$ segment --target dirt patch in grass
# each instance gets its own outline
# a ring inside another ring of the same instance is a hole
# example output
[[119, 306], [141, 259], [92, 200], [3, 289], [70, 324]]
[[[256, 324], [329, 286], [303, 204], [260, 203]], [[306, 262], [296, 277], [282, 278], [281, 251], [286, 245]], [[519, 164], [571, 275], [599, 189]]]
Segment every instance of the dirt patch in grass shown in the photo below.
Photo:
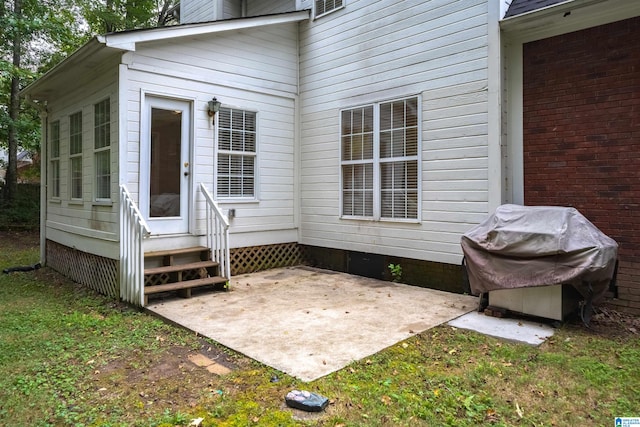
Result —
[[602, 306], [595, 308], [589, 327], [592, 332], [596, 334], [611, 338], [616, 337], [631, 337], [640, 338], [640, 317], [635, 316], [619, 312], [606, 306]]
[[11, 250], [25, 250], [39, 247], [40, 241], [39, 231], [20, 231], [4, 230], [0, 229], [0, 241], [3, 242], [2, 246]]
[[[93, 378], [97, 400], [107, 405], [111, 401], [117, 401], [120, 406], [125, 401], [131, 402], [132, 409], [145, 412], [153, 406], [156, 412], [158, 406], [166, 408], [194, 408], [201, 399], [221, 394], [219, 389], [225, 378], [212, 373], [202, 366], [198, 366], [189, 360], [192, 355], [201, 354], [213, 362], [225, 367], [232, 372], [241, 369], [245, 369], [252, 362], [239, 355], [235, 355], [218, 345], [211, 343], [204, 339], [199, 339], [200, 347], [197, 351], [183, 345], [169, 345], [159, 352], [147, 352], [137, 349], [126, 355], [109, 360], [101, 366], [96, 366]], [[157, 340], [164, 340], [161, 336]], [[123, 400], [123, 396], [130, 397]]]

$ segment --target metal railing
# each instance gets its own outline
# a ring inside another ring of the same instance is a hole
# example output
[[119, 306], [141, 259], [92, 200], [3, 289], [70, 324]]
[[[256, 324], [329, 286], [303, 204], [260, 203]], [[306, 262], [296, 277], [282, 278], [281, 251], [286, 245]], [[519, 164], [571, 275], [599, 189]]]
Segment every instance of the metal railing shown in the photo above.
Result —
[[144, 306], [144, 264], [143, 239], [150, 235], [150, 230], [146, 222], [142, 216], [135, 202], [124, 184], [120, 186], [120, 292], [122, 300], [129, 303], [140, 306]]
[[229, 237], [229, 223], [227, 218], [222, 212], [207, 189], [205, 185], [201, 183], [200, 188], [206, 202], [207, 207], [206, 212], [206, 229], [207, 245], [211, 251], [212, 260], [219, 263], [219, 274], [229, 280], [231, 275], [230, 270]]

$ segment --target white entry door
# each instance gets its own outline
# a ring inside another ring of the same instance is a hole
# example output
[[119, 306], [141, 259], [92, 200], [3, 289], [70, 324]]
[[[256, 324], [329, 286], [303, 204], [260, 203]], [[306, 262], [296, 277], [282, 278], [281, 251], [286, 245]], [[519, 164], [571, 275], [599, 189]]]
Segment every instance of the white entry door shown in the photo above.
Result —
[[187, 233], [189, 229], [191, 173], [190, 157], [191, 125], [190, 102], [153, 97], [147, 97], [143, 114], [143, 121], [141, 141], [140, 209], [148, 223], [152, 234], [168, 234]]

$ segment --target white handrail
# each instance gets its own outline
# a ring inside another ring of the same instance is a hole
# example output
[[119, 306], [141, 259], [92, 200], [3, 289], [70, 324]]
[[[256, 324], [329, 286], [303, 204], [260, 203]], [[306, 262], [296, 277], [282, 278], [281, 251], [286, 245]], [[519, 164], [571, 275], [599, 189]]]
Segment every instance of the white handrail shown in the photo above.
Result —
[[122, 300], [129, 303], [140, 306], [144, 306], [144, 256], [142, 240], [150, 235], [150, 230], [131, 195], [123, 183], [120, 187], [120, 292]]
[[229, 222], [226, 216], [222, 212], [204, 184], [201, 182], [200, 189], [205, 199], [207, 205], [206, 214], [206, 227], [207, 245], [211, 251], [212, 260], [219, 263], [219, 270], [221, 275], [229, 280], [231, 276], [230, 269], [229, 230]]

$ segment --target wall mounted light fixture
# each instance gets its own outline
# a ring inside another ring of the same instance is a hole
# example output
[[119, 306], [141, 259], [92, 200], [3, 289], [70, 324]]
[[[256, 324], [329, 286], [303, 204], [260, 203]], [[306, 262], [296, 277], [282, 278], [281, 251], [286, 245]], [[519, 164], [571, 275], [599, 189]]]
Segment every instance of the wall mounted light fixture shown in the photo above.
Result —
[[212, 117], [212, 124], [214, 124], [215, 118], [216, 113], [219, 111], [221, 104], [222, 103], [215, 98], [217, 97], [213, 97], [211, 101], [208, 101], [207, 106], [207, 110], [209, 117]]

